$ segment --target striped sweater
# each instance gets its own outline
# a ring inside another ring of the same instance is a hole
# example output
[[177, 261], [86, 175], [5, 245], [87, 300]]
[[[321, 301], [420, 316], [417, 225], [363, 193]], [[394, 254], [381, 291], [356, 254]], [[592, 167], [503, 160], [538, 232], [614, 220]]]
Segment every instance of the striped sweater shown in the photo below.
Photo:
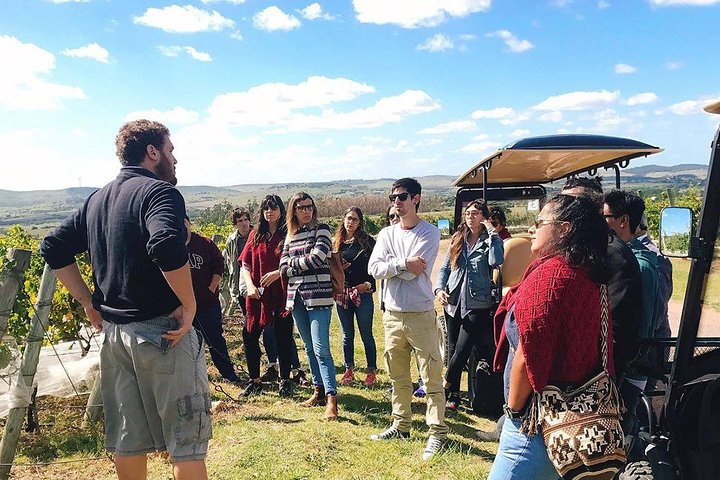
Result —
[[280, 272], [288, 281], [286, 308], [292, 310], [297, 294], [307, 309], [333, 307], [331, 276], [328, 263], [331, 252], [332, 241], [330, 227], [325, 224], [319, 224], [312, 230], [303, 227], [292, 237], [286, 239], [280, 261]]

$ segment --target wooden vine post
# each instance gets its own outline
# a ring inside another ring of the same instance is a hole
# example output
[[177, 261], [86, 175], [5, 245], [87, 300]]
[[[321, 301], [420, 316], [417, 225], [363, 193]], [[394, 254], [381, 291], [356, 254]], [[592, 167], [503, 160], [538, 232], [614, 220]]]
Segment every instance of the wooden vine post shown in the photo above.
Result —
[[12, 463], [14, 459], [19, 438], [29, 400], [36, 371], [47, 322], [50, 312], [53, 295], [56, 287], [56, 276], [49, 266], [45, 265], [30, 327], [24, 352], [22, 358], [20, 375], [14, 389], [16, 393], [15, 398], [23, 398], [27, 397], [27, 401], [21, 401], [11, 409], [8, 415], [0, 447], [0, 480], [8, 480]]
[[7, 255], [7, 259], [4, 266], [0, 271], [0, 339], [5, 335], [9, 318], [20, 286], [22, 282], [24, 272], [28, 267], [30, 262], [31, 254], [30, 250], [14, 249], [10, 249]]

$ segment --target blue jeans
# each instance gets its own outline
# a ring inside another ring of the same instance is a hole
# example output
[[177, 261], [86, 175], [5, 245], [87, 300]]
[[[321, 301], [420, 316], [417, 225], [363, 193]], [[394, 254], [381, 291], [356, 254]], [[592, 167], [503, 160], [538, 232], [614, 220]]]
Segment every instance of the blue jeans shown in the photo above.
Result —
[[506, 418], [503, 424], [498, 450], [487, 480], [523, 480], [527, 479], [540, 480], [555, 480], [561, 478], [549, 459], [541, 432], [533, 436], [529, 436], [520, 431], [521, 420], [511, 420]]
[[301, 337], [304, 343], [310, 367], [313, 383], [317, 386], [323, 386], [327, 394], [335, 394], [337, 391], [335, 375], [335, 367], [330, 348], [329, 330], [331, 317], [331, 307], [307, 309], [298, 294], [293, 307], [292, 315]]
[[377, 367], [376, 357], [377, 353], [376, 345], [372, 331], [372, 325], [374, 310], [374, 306], [372, 293], [367, 292], [360, 295], [360, 306], [350, 303], [349, 308], [345, 309], [337, 304], [337, 311], [341, 326], [343, 335], [343, 349], [344, 363], [346, 368], [353, 369], [355, 365], [354, 360], [354, 340], [355, 336], [354, 317], [357, 317], [358, 328], [364, 345], [368, 370], [375, 371]]

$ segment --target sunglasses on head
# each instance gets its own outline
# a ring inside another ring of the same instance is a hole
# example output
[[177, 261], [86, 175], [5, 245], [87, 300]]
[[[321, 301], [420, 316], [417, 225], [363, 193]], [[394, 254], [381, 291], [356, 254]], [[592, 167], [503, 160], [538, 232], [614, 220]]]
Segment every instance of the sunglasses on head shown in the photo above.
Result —
[[394, 202], [397, 198], [401, 201], [405, 201], [412, 195], [408, 192], [402, 192], [404, 193], [394, 194], [390, 194], [388, 198], [392, 202]]

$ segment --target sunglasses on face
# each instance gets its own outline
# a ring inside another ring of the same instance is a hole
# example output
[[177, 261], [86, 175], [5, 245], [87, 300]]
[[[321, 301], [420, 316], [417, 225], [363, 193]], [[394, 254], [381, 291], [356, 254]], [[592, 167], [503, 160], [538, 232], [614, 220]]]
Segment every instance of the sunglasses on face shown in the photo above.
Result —
[[408, 192], [402, 192], [404, 193], [394, 194], [390, 194], [388, 198], [392, 202], [394, 202], [397, 198], [401, 201], [406, 201], [412, 195]]
[[313, 211], [314, 207], [315, 206], [311, 204], [309, 205], [296, 205], [296, 210], [299, 211], [309, 212]]
[[394, 220], [399, 218], [399, 215], [392, 213], [394, 214], [391, 214], [387, 217], [391, 220]]

